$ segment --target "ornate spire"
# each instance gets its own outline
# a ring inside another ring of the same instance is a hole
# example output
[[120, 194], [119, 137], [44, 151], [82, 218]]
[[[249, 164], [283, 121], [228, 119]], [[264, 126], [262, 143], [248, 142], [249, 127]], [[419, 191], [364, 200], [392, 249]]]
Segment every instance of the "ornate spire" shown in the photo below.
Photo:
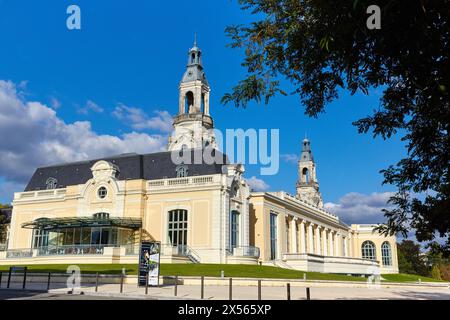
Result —
[[302, 142], [302, 149], [300, 158], [298, 164], [297, 197], [300, 199], [319, 207], [323, 207], [323, 203], [321, 195], [319, 191], [319, 186], [316, 175], [316, 168], [311, 149], [310, 142], [305, 135], [305, 138]]

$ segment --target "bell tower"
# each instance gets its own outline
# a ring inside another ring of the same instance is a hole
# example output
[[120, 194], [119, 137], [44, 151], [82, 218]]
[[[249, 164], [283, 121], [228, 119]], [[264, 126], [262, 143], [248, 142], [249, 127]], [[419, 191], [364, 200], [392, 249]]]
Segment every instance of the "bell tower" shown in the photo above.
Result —
[[173, 119], [174, 130], [172, 135], [169, 139], [168, 148], [169, 151], [185, 148], [189, 149], [207, 147], [216, 147], [213, 130], [213, 121], [210, 115], [210, 108], [209, 104], [210, 92], [210, 88], [203, 69], [202, 62], [202, 53], [200, 49], [197, 45], [197, 40], [195, 39], [193, 47], [188, 51], [188, 61], [186, 70], [179, 85], [179, 104], [178, 113]]
[[323, 207], [323, 202], [322, 197], [319, 191], [319, 184], [317, 180], [316, 173], [316, 168], [311, 149], [310, 141], [306, 137], [302, 143], [302, 150], [300, 158], [298, 162], [298, 180], [296, 185], [297, 189], [297, 198], [307, 202], [321, 208]]

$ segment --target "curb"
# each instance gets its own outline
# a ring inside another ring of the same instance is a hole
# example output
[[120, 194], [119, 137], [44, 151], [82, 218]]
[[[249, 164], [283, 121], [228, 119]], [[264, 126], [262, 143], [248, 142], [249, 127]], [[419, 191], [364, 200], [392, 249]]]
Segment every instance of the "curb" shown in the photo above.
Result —
[[[120, 293], [98, 292], [81, 291], [84, 296], [110, 297], [113, 298], [129, 298], [137, 300], [196, 300], [198, 299], [191, 298], [168, 296], [160, 296], [140, 294]], [[48, 291], [48, 293], [61, 294], [67, 294], [67, 289], [63, 290], [59, 289], [52, 289]], [[74, 294], [79, 294], [78, 292]]]

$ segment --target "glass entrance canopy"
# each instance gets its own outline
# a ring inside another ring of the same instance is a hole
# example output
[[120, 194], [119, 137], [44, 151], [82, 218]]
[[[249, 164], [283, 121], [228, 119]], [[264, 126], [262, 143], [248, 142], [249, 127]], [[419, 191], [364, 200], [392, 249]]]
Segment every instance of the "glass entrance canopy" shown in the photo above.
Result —
[[141, 218], [124, 218], [114, 217], [110, 218], [107, 214], [103, 215], [97, 214], [92, 217], [75, 217], [53, 218], [40, 218], [30, 222], [23, 223], [21, 228], [33, 229], [50, 230], [70, 228], [93, 227], [120, 227], [130, 229], [139, 229], [142, 224]]
[[140, 218], [120, 218], [116, 217], [110, 218], [107, 213], [99, 213], [89, 217], [46, 218], [40, 218], [30, 222], [23, 223], [22, 228], [33, 229], [32, 249], [39, 249], [40, 254], [66, 254], [75, 252], [102, 253], [104, 247], [114, 247], [132, 245], [138, 242], [139, 232], [142, 223]]

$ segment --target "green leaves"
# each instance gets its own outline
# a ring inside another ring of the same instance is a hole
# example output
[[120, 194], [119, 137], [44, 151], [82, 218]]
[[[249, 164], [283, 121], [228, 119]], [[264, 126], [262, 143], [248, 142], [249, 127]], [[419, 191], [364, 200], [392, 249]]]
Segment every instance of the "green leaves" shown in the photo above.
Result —
[[329, 36], [326, 36], [322, 38], [319, 43], [320, 48], [325, 49], [329, 52], [329, 48], [330, 42], [332, 42], [334, 40], [333, 37]]
[[267, 79], [257, 78], [255, 74], [250, 77], [239, 82], [237, 86], [233, 88], [233, 94], [227, 93], [222, 97], [221, 102], [223, 104], [233, 103], [237, 107], [241, 106], [245, 108], [250, 100], [254, 100], [259, 104], [263, 98], [266, 105], [272, 97], [277, 93], [285, 95], [287, 94], [278, 88], [279, 82], [277, 81], [267, 81]]
[[[405, 158], [382, 172], [386, 183], [395, 185], [400, 191], [392, 200], [397, 209], [385, 212], [387, 223], [383, 232], [404, 232], [415, 227], [418, 240], [432, 240], [438, 234], [450, 238], [450, 102], [448, 89], [450, 85], [450, 69], [449, 16], [450, 0], [430, 1], [390, 0], [379, 0], [376, 4], [382, 8], [382, 28], [375, 32], [366, 28], [367, 6], [374, 3], [364, 0], [342, 1], [338, 2], [325, 0], [238, 0], [242, 7], [254, 14], [254, 21], [248, 25], [231, 26], [225, 30], [231, 41], [230, 47], [246, 49], [242, 65], [248, 71], [247, 76], [233, 87], [231, 92], [224, 95], [222, 102], [226, 104], [231, 103], [238, 107], [245, 107], [252, 101], [268, 103], [276, 94], [286, 94], [280, 86], [280, 79], [284, 78], [294, 87], [293, 94], [300, 96], [301, 106], [308, 116], [316, 117], [325, 110], [327, 104], [338, 98], [338, 89], [342, 88], [353, 94], [359, 91], [369, 95], [371, 89], [382, 88], [383, 93], [379, 102], [374, 106], [374, 112], [353, 123], [360, 133], [372, 133], [374, 137], [386, 139], [399, 134], [406, 145]], [[415, 192], [404, 196], [405, 191]]]

